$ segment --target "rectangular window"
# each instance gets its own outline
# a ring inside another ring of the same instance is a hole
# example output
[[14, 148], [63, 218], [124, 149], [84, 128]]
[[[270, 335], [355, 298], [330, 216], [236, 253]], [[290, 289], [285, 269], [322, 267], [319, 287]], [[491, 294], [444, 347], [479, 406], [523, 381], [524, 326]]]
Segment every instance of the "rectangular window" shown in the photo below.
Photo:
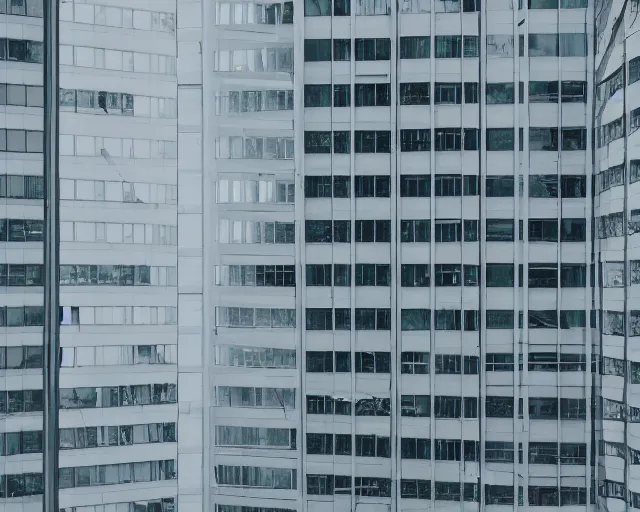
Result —
[[355, 102], [356, 107], [377, 106], [390, 106], [390, 84], [384, 83], [379, 84], [355, 84]]
[[[558, 34], [529, 34], [529, 57], [557, 57], [559, 54], [559, 41]], [[584, 34], [582, 34], [583, 38]]]
[[402, 364], [401, 373], [406, 374], [429, 374], [429, 352], [402, 352]]
[[332, 282], [332, 273], [331, 264], [306, 264], [306, 286], [331, 286]]
[[531, 127], [529, 131], [529, 147], [530, 151], [558, 151], [558, 132], [557, 128], [551, 128]]
[[401, 220], [401, 243], [426, 243], [430, 242], [430, 221], [427, 219], [423, 220]]
[[514, 241], [514, 223], [513, 219], [486, 219], [486, 241]]
[[391, 227], [390, 220], [356, 220], [356, 235], [355, 233], [356, 242], [390, 242], [390, 235]]
[[586, 150], [586, 143], [587, 133], [586, 128], [562, 128], [562, 150], [568, 151], [581, 150]]
[[514, 329], [514, 312], [511, 310], [487, 310], [486, 315], [486, 319], [487, 329]]
[[401, 83], [399, 93], [401, 105], [430, 105], [430, 82], [418, 82], [416, 83]]
[[488, 263], [486, 265], [486, 287], [514, 287], [514, 264]]
[[444, 418], [457, 419], [461, 417], [462, 400], [461, 397], [453, 396], [435, 396], [434, 405], [434, 414], [435, 418]]
[[436, 58], [461, 58], [462, 36], [436, 36], [435, 39], [436, 50], [435, 48]]
[[561, 287], [586, 287], [587, 273], [587, 268], [586, 264], [567, 264], [563, 263], [561, 266]]
[[487, 128], [486, 143], [486, 147], [487, 151], [514, 151], [515, 137], [513, 128]]
[[400, 59], [425, 59], [430, 57], [430, 36], [405, 36], [400, 38]]
[[331, 131], [304, 131], [304, 138], [305, 154], [327, 154], [331, 153]]
[[435, 151], [461, 151], [461, 128], [437, 128], [435, 131]]
[[462, 92], [462, 84], [453, 82], [449, 83], [441, 83], [437, 82], [435, 85], [435, 96], [434, 104], [462, 104], [463, 99]]
[[486, 181], [486, 197], [514, 197], [514, 180], [513, 176], [487, 176]]
[[401, 197], [430, 197], [430, 193], [431, 175], [401, 175], [400, 180], [400, 193]]
[[[486, 371], [512, 372], [514, 369], [514, 358], [513, 354], [509, 353], [487, 353], [486, 358], [486, 365], [485, 367]], [[513, 444], [510, 448], [513, 449]]]
[[580, 242], [586, 240], [586, 219], [570, 219], [562, 218], [560, 224], [560, 237], [562, 242]]
[[400, 150], [403, 152], [430, 151], [431, 143], [431, 130], [427, 128], [428, 129], [400, 129]]
[[350, 39], [333, 39], [333, 61], [349, 61], [350, 59], [351, 48], [350, 43]]
[[558, 242], [558, 224], [557, 219], [530, 219], [528, 227], [528, 238], [530, 242]]
[[465, 104], [475, 104], [479, 103], [479, 84], [476, 82], [466, 82], [463, 84], [464, 88], [464, 100]]
[[355, 133], [355, 153], [390, 153], [390, 148], [391, 138], [390, 131], [365, 131], [357, 130]]
[[386, 38], [372, 38], [368, 39], [355, 39], [355, 61], [362, 61], [389, 60], [391, 48], [390, 39]]
[[355, 286], [390, 286], [391, 273], [389, 264], [355, 264]]
[[333, 107], [350, 107], [350, 84], [334, 84], [333, 99]]
[[586, 176], [561, 176], [561, 192], [562, 198], [586, 198]]
[[461, 221], [457, 220], [436, 220], [434, 228], [435, 230], [435, 242], [457, 242], [462, 241], [462, 230]]
[[331, 61], [331, 39], [304, 39], [304, 62], [312, 62]]
[[561, 101], [571, 103], [586, 103], [587, 99], [587, 82], [583, 81], [562, 81], [561, 86]]
[[331, 16], [332, 5], [331, 4], [332, 0], [305, 0], [304, 5], [304, 16]]
[[529, 103], [546, 102], [556, 103], [558, 101], [559, 91], [559, 86], [558, 81], [529, 81]]
[[357, 198], [377, 197], [390, 198], [390, 176], [376, 176], [364, 175], [362, 176], [356, 176], [355, 187], [355, 194]]
[[511, 81], [510, 83], [486, 83], [486, 102], [488, 105], [493, 104], [514, 104], [514, 85]]
[[331, 85], [327, 84], [317, 85], [305, 84], [304, 89], [304, 104], [305, 108], [322, 107], [329, 107], [331, 104]]
[[349, 154], [351, 150], [351, 146], [350, 131], [334, 131], [333, 134], [334, 154]]

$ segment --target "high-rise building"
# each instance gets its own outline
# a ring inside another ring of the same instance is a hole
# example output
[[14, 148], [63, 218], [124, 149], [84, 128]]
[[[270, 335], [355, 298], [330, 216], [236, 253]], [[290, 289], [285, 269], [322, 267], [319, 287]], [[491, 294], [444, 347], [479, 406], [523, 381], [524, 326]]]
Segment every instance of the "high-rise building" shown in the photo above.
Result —
[[[59, 503], [64, 512], [174, 511], [176, 502], [177, 346], [177, 139], [176, 0], [99, 1], [61, 0], [59, 57], [60, 103], [59, 175], [60, 201], [60, 440]], [[43, 197], [43, 47], [43, 0], [0, 0], [2, 153], [0, 270], [2, 390], [0, 507], [4, 512], [42, 510], [42, 453]]]
[[[60, 0], [60, 318], [61, 322], [60, 507], [67, 512], [377, 512], [433, 509], [495, 512], [527, 507], [624, 512], [640, 505], [640, 353], [635, 347], [640, 331], [640, 243], [640, 152], [634, 139], [640, 120], [634, 88], [640, 81], [640, 7], [637, 1], [573, 0], [443, 0]], [[0, 169], [0, 512], [42, 510], [42, 211], [42, 0], [0, 0]]]

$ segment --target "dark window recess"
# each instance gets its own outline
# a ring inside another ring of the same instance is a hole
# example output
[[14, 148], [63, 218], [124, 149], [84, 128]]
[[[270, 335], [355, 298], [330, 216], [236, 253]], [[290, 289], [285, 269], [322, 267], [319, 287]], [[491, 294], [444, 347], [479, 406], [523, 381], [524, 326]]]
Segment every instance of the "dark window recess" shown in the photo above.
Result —
[[351, 140], [349, 131], [334, 131], [333, 134], [334, 154], [349, 154], [351, 150]]
[[361, 61], [389, 60], [391, 49], [390, 39], [386, 38], [371, 38], [367, 39], [355, 39], [355, 61]]
[[386, 264], [355, 264], [355, 282], [356, 286], [390, 286], [391, 274], [390, 265]]
[[401, 197], [430, 197], [431, 175], [400, 175], [400, 193]]
[[355, 176], [355, 194], [356, 198], [368, 198], [379, 197], [386, 198], [390, 197], [390, 176], [381, 176], [364, 175], [360, 176]]
[[586, 197], [586, 176], [561, 176], [561, 194], [562, 198], [582, 198]]
[[346, 198], [350, 197], [350, 176], [305, 176], [305, 198], [331, 198], [333, 193], [333, 198]]
[[423, 220], [401, 220], [400, 232], [401, 239], [401, 243], [426, 243], [430, 241], [430, 220], [427, 219]]
[[390, 84], [386, 83], [382, 83], [378, 84], [355, 84], [355, 107], [378, 106], [390, 106]]
[[333, 61], [349, 61], [351, 53], [350, 39], [333, 39]]
[[304, 61], [307, 62], [331, 61], [331, 39], [305, 39], [304, 44]]
[[305, 84], [304, 89], [304, 105], [306, 108], [319, 107], [327, 107], [331, 106], [331, 84]]
[[391, 225], [390, 220], [356, 220], [355, 227], [355, 238], [356, 242], [391, 242]]
[[355, 132], [355, 153], [390, 153], [391, 141], [390, 131], [361, 131], [359, 130]]
[[434, 104], [462, 104], [463, 100], [462, 91], [462, 84], [458, 82], [456, 83], [442, 83], [436, 82], [434, 96], [435, 97]]
[[305, 131], [304, 136], [304, 148], [306, 154], [327, 154], [331, 153], [331, 132], [327, 131]]
[[514, 223], [513, 219], [486, 219], [486, 241], [514, 241]]
[[430, 57], [430, 36], [406, 36], [404, 37], [400, 37], [400, 59], [425, 59]]
[[514, 197], [514, 180], [513, 176], [487, 176], [486, 181], [486, 197]]
[[430, 151], [431, 145], [431, 129], [400, 129], [400, 150], [403, 152]]
[[350, 98], [350, 84], [335, 84], [333, 91], [333, 107], [349, 107], [351, 99]]
[[557, 175], [553, 174], [554, 175], [529, 175], [529, 197], [550, 198], [558, 198], [558, 182]]
[[399, 92], [400, 100], [400, 105], [430, 105], [430, 82], [418, 82], [416, 83], [401, 83]]
[[478, 176], [472, 175], [467, 175], [463, 176], [459, 175], [450, 175], [438, 174], [435, 178], [435, 196], [445, 197], [460, 196], [473, 196], [478, 195]]

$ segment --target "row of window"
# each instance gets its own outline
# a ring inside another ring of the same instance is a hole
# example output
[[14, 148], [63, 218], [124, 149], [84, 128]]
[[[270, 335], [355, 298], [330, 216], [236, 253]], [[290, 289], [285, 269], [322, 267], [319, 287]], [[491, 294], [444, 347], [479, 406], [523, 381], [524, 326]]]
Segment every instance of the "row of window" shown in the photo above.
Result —
[[[529, 197], [557, 198], [559, 191], [562, 198], [586, 198], [586, 176], [529, 175]], [[321, 175], [319, 176], [305, 176], [305, 198], [348, 198], [352, 196], [351, 177], [346, 175]], [[434, 176], [435, 197], [476, 196], [480, 194], [480, 175], [438, 174]], [[357, 198], [376, 197], [390, 197], [390, 176], [380, 175], [355, 175], [353, 195]], [[399, 183], [400, 197], [431, 197], [431, 174], [415, 175], [401, 174]], [[514, 176], [504, 176], [488, 175], [485, 182], [485, 197], [515, 197]], [[522, 197], [523, 185], [521, 176], [520, 179], [520, 197]]]
[[[130, 463], [64, 468], [59, 468], [58, 481], [60, 489], [75, 488], [95, 486], [123, 484], [135, 482], [149, 482], [176, 479], [176, 460], [161, 460]], [[15, 498], [43, 494], [43, 480], [42, 473], [27, 473], [25, 474], [13, 474], [0, 476], [0, 498]], [[173, 510], [169, 506], [166, 510]]]
[[271, 368], [292, 369], [296, 369], [296, 353], [295, 349], [282, 349], [266, 347], [257, 347], [237, 345], [215, 345], [215, 365], [254, 368]]
[[292, 222], [248, 221], [220, 219], [219, 224], [218, 242], [223, 243], [288, 244], [295, 244], [295, 224]]
[[[560, 226], [560, 242], [584, 242], [586, 238], [586, 219], [572, 219], [533, 219], [529, 221], [529, 241], [558, 242], [558, 223]], [[305, 243], [351, 243], [351, 220], [305, 220]], [[434, 232], [435, 242], [473, 242], [478, 241], [479, 230], [478, 221], [474, 219], [458, 220], [435, 219]], [[391, 243], [391, 220], [355, 220], [355, 242], [370, 243]], [[431, 224], [429, 219], [421, 220], [402, 220], [400, 228], [400, 241], [404, 243], [421, 242], [430, 242]], [[486, 219], [485, 242], [514, 242], [514, 219]], [[520, 230], [520, 240], [522, 240], [522, 230]]]
[[[350, 16], [350, 0], [305, 0], [305, 16]], [[452, 13], [480, 11], [480, 0], [447, 0], [435, 2], [435, 13]], [[586, 0], [528, 0], [529, 9], [569, 9], [586, 8], [588, 4]], [[391, 3], [387, 0], [374, 0], [376, 1], [356, 2], [357, 15], [373, 14], [382, 15], [390, 14]], [[400, 13], [427, 13], [431, 11], [431, 0], [402, 0], [397, 7]], [[522, 10], [522, 1], [518, 7]]]
[[265, 47], [257, 49], [225, 50], [214, 51], [214, 71], [225, 72], [291, 73], [293, 72], [293, 46], [278, 46], [276, 47]]
[[[587, 57], [586, 33], [551, 33], [549, 34], [528, 34], [529, 57]], [[351, 61], [351, 41], [347, 39], [304, 39], [304, 62]], [[479, 56], [479, 37], [471, 35], [435, 35], [434, 58], [466, 58]], [[390, 60], [390, 39], [355, 39], [355, 60]], [[431, 36], [400, 36], [399, 41], [399, 59], [427, 59], [431, 57]], [[487, 56], [513, 56], [514, 42], [512, 35], [487, 35]], [[520, 56], [524, 56], [524, 35], [520, 35]]]
[[43, 0], [0, 0], [0, 14], [36, 17], [43, 17]]
[[221, 327], [249, 327], [294, 328], [296, 325], [296, 309], [274, 308], [254, 308], [232, 307], [216, 307], [216, 326]]
[[215, 395], [216, 405], [222, 407], [256, 407], [286, 409], [296, 409], [296, 388], [291, 388], [243, 387], [217, 386], [215, 390]]
[[61, 326], [78, 325], [175, 325], [177, 321], [177, 308], [172, 306], [64, 306], [59, 309]]
[[[587, 84], [583, 81], [530, 81], [529, 86], [529, 103], [557, 103], [559, 98], [562, 103], [586, 103], [587, 93]], [[349, 107], [351, 103], [351, 86], [347, 84], [306, 84], [304, 91], [304, 106], [308, 108], [319, 107]], [[479, 84], [475, 82], [434, 82], [434, 105], [468, 104], [479, 104]], [[372, 84], [358, 84], [354, 86], [355, 106], [390, 106], [391, 84], [384, 83]], [[399, 83], [399, 104], [409, 106], [431, 104], [431, 82], [426, 82]], [[515, 86], [513, 82], [486, 84], [486, 105], [505, 104], [515, 104]], [[524, 83], [519, 81], [519, 102], [524, 103]]]
[[226, 96], [216, 95], [216, 114], [227, 113], [246, 113], [265, 112], [293, 110], [294, 95], [293, 90], [243, 90], [239, 91], [235, 90], [228, 91]]
[[247, 24], [270, 25], [293, 24], [294, 1], [285, 1], [276, 3], [262, 4], [257, 4], [253, 2], [216, 2], [215, 7], [215, 23], [218, 25], [243, 25]]
[[296, 450], [296, 429], [270, 428], [216, 425], [215, 436], [215, 442], [216, 446], [253, 447], [261, 447], [276, 448], [292, 450]]
[[[560, 277], [557, 276], [557, 264], [545, 264], [529, 263], [528, 286], [533, 288], [546, 287], [556, 288], [559, 282], [561, 287], [586, 287], [587, 279], [587, 264], [560, 264]], [[306, 268], [306, 286], [351, 286], [351, 266], [347, 264], [308, 264]], [[479, 265], [443, 264], [434, 264], [434, 286], [461, 286], [463, 281], [465, 286], [479, 286]], [[356, 264], [356, 286], [390, 286], [390, 264]], [[431, 287], [430, 264], [401, 264], [401, 287]], [[486, 263], [486, 287], [514, 287], [514, 265], [506, 263]], [[633, 260], [637, 267], [636, 281], [640, 281], [640, 260]], [[520, 265], [519, 284], [522, 287], [522, 265]], [[619, 280], [617, 286], [623, 286]]]
[[0, 151], [5, 152], [28, 153], [43, 153], [43, 132], [39, 131], [19, 129], [8, 129], [2, 128], [0, 131]]
[[35, 107], [44, 107], [44, 94], [42, 86], [28, 85], [5, 83], [0, 83], [0, 105]]
[[78, 23], [138, 30], [175, 33], [175, 17], [174, 13], [142, 10], [81, 3], [77, 1], [69, 1], [62, 5], [60, 11], [60, 20]]
[[[576, 487], [556, 487], [529, 486], [528, 502], [530, 506], [560, 506], [587, 505], [586, 488]], [[314, 474], [307, 474], [307, 494], [318, 495], [351, 494], [352, 483], [352, 476]], [[434, 499], [439, 501], [470, 502], [479, 502], [478, 483], [444, 482], [434, 481]], [[391, 480], [387, 478], [367, 477], [355, 477], [355, 495], [360, 496], [391, 497], [392, 487]], [[400, 481], [401, 493], [401, 498], [431, 500], [431, 480], [403, 479]], [[485, 484], [485, 502], [494, 505], [514, 505], [514, 489], [512, 485], [493, 485]], [[524, 505], [523, 487], [519, 486], [518, 505]], [[592, 492], [591, 503], [595, 503], [595, 494]]]
[[[306, 372], [351, 372], [351, 352], [345, 351], [306, 351]], [[435, 374], [479, 374], [479, 356], [444, 355], [439, 353], [435, 357]], [[387, 352], [355, 352], [354, 356], [356, 373], [391, 373], [391, 354]], [[402, 352], [402, 373], [415, 374], [429, 374], [429, 352]]]
[[104, 505], [95, 505], [72, 507], [61, 508], [59, 512], [119, 512], [121, 508], [123, 512], [174, 512], [177, 510], [174, 497], [169, 498], [165, 498], [149, 500], [138, 500], [131, 502], [124, 502], [112, 503]]
[[[528, 401], [529, 415], [530, 419], [558, 419], [558, 410], [560, 419], [581, 420], [586, 419], [586, 399], [578, 399], [543, 397], [529, 397]], [[477, 397], [438, 396], [434, 396], [434, 418], [478, 418]], [[351, 415], [351, 400], [329, 396], [306, 395], [307, 414], [340, 415]], [[401, 415], [408, 417], [431, 417], [431, 395], [401, 395]], [[514, 398], [506, 396], [487, 396], [485, 400], [485, 413], [487, 418], [512, 418], [514, 414]], [[390, 416], [390, 398], [373, 398], [355, 400], [355, 416]], [[519, 399], [518, 415], [522, 418], [523, 400]]]
[[98, 201], [155, 204], [177, 204], [177, 186], [160, 184], [148, 183], [116, 181], [60, 179], [60, 200]]
[[295, 287], [296, 282], [294, 265], [220, 265], [214, 267], [215, 285], [232, 286], [265, 287]]
[[129, 72], [175, 75], [176, 71], [176, 57], [174, 56], [144, 53], [82, 46], [74, 46], [61, 44], [59, 47], [60, 65]]
[[[586, 358], [585, 354], [546, 352], [530, 352], [528, 356], [528, 371], [586, 371]], [[306, 372], [342, 373], [351, 371], [351, 351], [306, 351]], [[436, 354], [434, 362], [435, 374], [457, 374], [474, 375], [479, 373], [479, 356], [462, 355]], [[355, 352], [356, 373], [390, 373], [390, 352]], [[430, 374], [430, 354], [426, 352], [401, 352], [401, 374]], [[510, 353], [486, 353], [486, 371], [514, 371], [514, 355]], [[630, 383], [640, 383], [640, 363], [632, 362]], [[522, 356], [520, 353], [519, 365], [522, 371]], [[621, 364], [622, 372], [624, 368]]]
[[[177, 286], [177, 267], [138, 265], [60, 265], [60, 285], [88, 285], [92, 286], [99, 285], [122, 286]], [[8, 280], [11, 286], [11, 273]], [[16, 265], [8, 265], [10, 269]], [[0, 285], [3, 283], [0, 277]]]
[[151, 364], [177, 364], [177, 345], [135, 345], [131, 346], [119, 345], [112, 346], [100, 346], [66, 347], [61, 348], [62, 353], [60, 363], [61, 367], [82, 367], [128, 365]]
[[[240, 307], [217, 307], [216, 322], [217, 327], [272, 328], [292, 328], [296, 326], [295, 309], [247, 308]], [[587, 324], [587, 316], [585, 310], [561, 310], [559, 316], [556, 310], [528, 310], [528, 328], [551, 328], [556, 329], [585, 328]], [[351, 330], [351, 308], [307, 308], [305, 318], [306, 330], [321, 331], [334, 330]], [[476, 331], [480, 329], [479, 311], [475, 310], [434, 309], [435, 330], [457, 330]], [[355, 330], [391, 330], [391, 310], [387, 308], [355, 308]], [[401, 309], [401, 330], [406, 331], [423, 331], [431, 329], [431, 311], [427, 309]], [[512, 329], [514, 325], [514, 310], [486, 310], [486, 329]], [[631, 319], [640, 318], [640, 311], [634, 311]], [[633, 336], [636, 331], [640, 332], [640, 320], [637, 320], [638, 327], [633, 329]], [[519, 325], [522, 329], [522, 311], [519, 316]]]
[[295, 490], [297, 487], [297, 469], [244, 466], [236, 466], [218, 465], [214, 467], [216, 481], [218, 485], [242, 487], [255, 487], [265, 489], [290, 489]]
[[[60, 226], [60, 242], [78, 242], [120, 244], [169, 245], [173, 246], [177, 245], [177, 226], [153, 224], [113, 223], [97, 222], [69, 222], [61, 221]], [[43, 221], [37, 221], [41, 226]]]
[[82, 113], [105, 113], [111, 115], [122, 115], [151, 118], [175, 118], [177, 114], [177, 99], [143, 96], [124, 93], [92, 90], [60, 89], [59, 101], [61, 111], [68, 111]]
[[[60, 390], [60, 409], [75, 409], [98, 408], [177, 403], [177, 388], [175, 384], [147, 384], [143, 385], [88, 388], [65, 388]], [[43, 402], [43, 390], [15, 390], [11, 391], [0, 391], [0, 414], [12, 414], [26, 412], [42, 412]]]
[[217, 201], [220, 203], [289, 203], [291, 204], [295, 202], [295, 186], [292, 180], [282, 180], [266, 179], [254, 180], [238, 179], [234, 180], [226, 179], [220, 179], [218, 183], [218, 188]]
[[[529, 151], [536, 151], [563, 151], [586, 150], [587, 130], [581, 127], [569, 127], [561, 129], [560, 146], [557, 128], [530, 127], [529, 132]], [[332, 132], [328, 131], [304, 131], [304, 148], [306, 154], [347, 154], [351, 152], [351, 131], [336, 131]], [[437, 151], [473, 151], [479, 149], [479, 138], [480, 130], [476, 128], [435, 128], [434, 133], [435, 143], [433, 149]], [[354, 135], [354, 153], [391, 153], [391, 131], [355, 130]], [[424, 152], [431, 151], [431, 128], [400, 129], [400, 152]], [[513, 128], [487, 128], [486, 133], [486, 151], [513, 151], [515, 140]], [[523, 128], [520, 128], [519, 149], [523, 151]]]
[[[60, 450], [93, 448], [108, 446], [124, 446], [136, 444], [171, 442], [176, 442], [176, 423], [151, 423], [133, 425], [63, 428], [59, 429]], [[42, 453], [43, 445], [42, 430], [0, 433], [0, 452], [2, 456], [10, 456], [19, 454]]]
[[[401, 459], [426, 460], [445, 461], [479, 461], [479, 445], [477, 441], [453, 439], [434, 439], [433, 446], [430, 438], [401, 438]], [[533, 442], [529, 444], [529, 464], [541, 464], [586, 465], [586, 444], [582, 443]], [[352, 434], [306, 433], [307, 455], [352, 455]], [[385, 436], [367, 435], [355, 435], [355, 456], [389, 458], [391, 454], [390, 438]], [[485, 441], [485, 462], [514, 462], [514, 442]]]
[[292, 160], [294, 157], [294, 141], [293, 137], [270, 137], [254, 136], [250, 137], [238, 136], [224, 136], [216, 139], [216, 158], [221, 159], [258, 159], [281, 160]]
[[[175, 345], [141, 345], [132, 347], [87, 347], [63, 348], [62, 367], [77, 366], [151, 364], [173, 364], [177, 362], [177, 353]], [[296, 351], [292, 349], [230, 345], [216, 345], [215, 350], [215, 365], [254, 368], [296, 369]], [[586, 355], [579, 353], [529, 352], [528, 357], [528, 371], [562, 372], [586, 371]], [[308, 372], [351, 372], [351, 352], [331, 351], [318, 352], [306, 351], [306, 366]], [[7, 347], [6, 352], [0, 352], [1, 369], [40, 368], [42, 364], [42, 346], [30, 347]], [[477, 374], [478, 362], [474, 356], [452, 356], [436, 358], [435, 363], [436, 373], [458, 373]], [[428, 374], [430, 370], [430, 354], [426, 352], [410, 352], [401, 353], [401, 374]], [[486, 353], [485, 372], [514, 372], [514, 353]], [[625, 377], [626, 365], [625, 360], [603, 357], [600, 363], [600, 374]], [[640, 362], [629, 361], [629, 384], [640, 384]], [[592, 373], [596, 373], [597, 355], [592, 355]], [[523, 370], [523, 359], [520, 353], [518, 367]], [[496, 309], [487, 314], [497, 314]]]
[[75, 156], [98, 157], [106, 159], [109, 163], [113, 163], [112, 157], [131, 159], [177, 159], [177, 141], [137, 139], [113, 137], [109, 138], [105, 137], [61, 134], [59, 156]]

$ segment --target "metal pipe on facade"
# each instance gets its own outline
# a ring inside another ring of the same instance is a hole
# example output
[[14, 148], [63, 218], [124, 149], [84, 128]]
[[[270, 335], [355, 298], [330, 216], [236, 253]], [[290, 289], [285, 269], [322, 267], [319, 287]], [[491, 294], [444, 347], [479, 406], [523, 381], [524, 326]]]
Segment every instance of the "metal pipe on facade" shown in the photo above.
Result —
[[58, 488], [59, 446], [58, 432], [60, 340], [59, 342], [59, 212], [58, 146], [59, 118], [58, 60], [59, 56], [58, 37], [59, 21], [58, 0], [49, 0], [44, 2], [44, 163], [43, 171], [44, 181], [44, 310], [43, 347], [44, 358], [43, 375], [43, 507], [43, 512], [58, 512]]

